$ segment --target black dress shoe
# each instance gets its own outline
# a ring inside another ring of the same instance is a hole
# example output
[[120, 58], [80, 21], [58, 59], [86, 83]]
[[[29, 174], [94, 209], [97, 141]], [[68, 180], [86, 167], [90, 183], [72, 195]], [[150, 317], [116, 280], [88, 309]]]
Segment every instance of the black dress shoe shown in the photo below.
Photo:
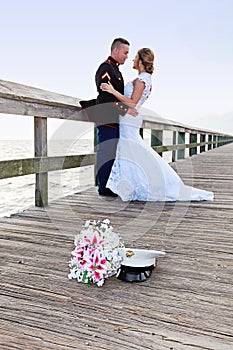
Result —
[[104, 196], [114, 197], [118, 197], [119, 196], [110, 190], [106, 190], [108, 191], [103, 191], [99, 192], [99, 195]]

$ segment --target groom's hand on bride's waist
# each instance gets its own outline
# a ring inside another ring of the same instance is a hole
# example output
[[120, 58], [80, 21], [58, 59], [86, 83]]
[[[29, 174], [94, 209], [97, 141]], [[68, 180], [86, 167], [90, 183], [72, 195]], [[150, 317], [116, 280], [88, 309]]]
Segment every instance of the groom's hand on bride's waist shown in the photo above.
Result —
[[137, 108], [129, 107], [127, 111], [127, 114], [129, 114], [136, 117], [138, 114], [137, 110], [135, 109]]

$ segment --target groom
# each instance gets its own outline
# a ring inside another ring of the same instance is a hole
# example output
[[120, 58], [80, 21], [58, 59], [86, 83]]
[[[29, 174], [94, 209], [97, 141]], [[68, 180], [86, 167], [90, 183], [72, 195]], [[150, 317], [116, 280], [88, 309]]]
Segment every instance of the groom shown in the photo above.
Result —
[[116, 90], [123, 94], [124, 94], [124, 81], [121, 73], [119, 69], [119, 65], [124, 64], [128, 56], [130, 43], [125, 39], [121, 38], [117, 38], [113, 40], [111, 47], [111, 54], [106, 61], [101, 64], [98, 69], [95, 76], [96, 85], [98, 92], [96, 103], [101, 114], [101, 118], [102, 122], [101, 125], [97, 125], [97, 143], [98, 143], [96, 155], [97, 179], [99, 195], [110, 196], [118, 196], [105, 186], [108, 180], [115, 157], [116, 153], [117, 144], [119, 137], [119, 114], [124, 115], [128, 113], [135, 116], [137, 113], [134, 108], [130, 108], [123, 103], [118, 101], [112, 94], [102, 91], [100, 87], [101, 83], [106, 83], [110, 82]]

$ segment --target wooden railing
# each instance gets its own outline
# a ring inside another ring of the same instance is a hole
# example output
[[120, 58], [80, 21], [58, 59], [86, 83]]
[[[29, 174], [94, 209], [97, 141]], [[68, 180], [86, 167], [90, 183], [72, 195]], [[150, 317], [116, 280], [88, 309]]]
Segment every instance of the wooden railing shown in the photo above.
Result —
[[[32, 174], [36, 174], [35, 199], [35, 205], [40, 207], [48, 205], [48, 172], [58, 170], [67, 169], [95, 164], [95, 154], [79, 155], [69, 155], [57, 157], [48, 157], [47, 122], [47, 118], [54, 118], [68, 120], [73, 120], [83, 122], [87, 122], [85, 114], [82, 111], [79, 104], [79, 99], [16, 83], [0, 80], [0, 113], [34, 117], [34, 158], [0, 161], [0, 179]], [[152, 111], [142, 108], [141, 110], [144, 120], [141, 132], [143, 136], [143, 129], [151, 129], [151, 145], [161, 156], [163, 152], [172, 151], [172, 161], [183, 158], [185, 149], [189, 148], [189, 157], [197, 153], [197, 148], [200, 147], [200, 151], [203, 152], [233, 141], [233, 136], [208, 130], [195, 128], [164, 119]], [[173, 131], [173, 144], [169, 145], [163, 145], [163, 131], [168, 130]], [[189, 142], [184, 142], [187, 138], [186, 135], [189, 135]], [[200, 141], [198, 141], [198, 135], [200, 135]]]

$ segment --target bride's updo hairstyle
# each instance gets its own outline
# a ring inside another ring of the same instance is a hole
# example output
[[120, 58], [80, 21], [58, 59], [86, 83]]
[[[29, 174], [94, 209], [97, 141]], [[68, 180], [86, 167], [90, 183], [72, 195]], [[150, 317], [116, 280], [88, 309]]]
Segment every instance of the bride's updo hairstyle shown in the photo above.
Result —
[[147, 73], [152, 74], [154, 70], [154, 55], [153, 51], [149, 48], [143, 48], [139, 50], [138, 49], [138, 54], [139, 58], [144, 66]]

